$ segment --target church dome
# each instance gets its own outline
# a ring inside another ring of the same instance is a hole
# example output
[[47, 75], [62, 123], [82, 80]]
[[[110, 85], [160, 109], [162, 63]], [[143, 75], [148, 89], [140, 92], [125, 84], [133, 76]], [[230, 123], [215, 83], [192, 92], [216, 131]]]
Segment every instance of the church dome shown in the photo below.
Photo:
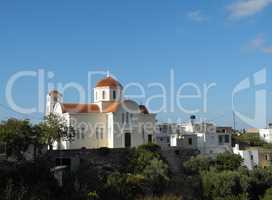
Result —
[[113, 88], [122, 87], [122, 85], [117, 81], [111, 77], [109, 77], [111, 76], [107, 77], [97, 82], [96, 87], [109, 87]]

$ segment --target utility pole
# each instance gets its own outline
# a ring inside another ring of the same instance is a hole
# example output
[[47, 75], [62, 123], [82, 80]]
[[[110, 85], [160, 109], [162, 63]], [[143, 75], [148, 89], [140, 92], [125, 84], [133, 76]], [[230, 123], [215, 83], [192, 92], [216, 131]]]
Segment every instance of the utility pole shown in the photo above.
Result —
[[236, 132], [236, 123], [235, 112], [233, 110], [233, 122], [234, 132]]

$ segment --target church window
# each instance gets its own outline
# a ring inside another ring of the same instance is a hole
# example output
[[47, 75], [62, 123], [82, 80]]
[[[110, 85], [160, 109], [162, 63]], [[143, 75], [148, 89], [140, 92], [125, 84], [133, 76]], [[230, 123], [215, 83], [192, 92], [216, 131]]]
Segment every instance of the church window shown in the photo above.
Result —
[[84, 139], [85, 137], [85, 128], [83, 126], [81, 129], [81, 139]]
[[96, 131], [96, 138], [98, 141], [99, 137], [99, 128], [97, 126]]
[[125, 113], [122, 113], [122, 122], [124, 125], [125, 121]]
[[129, 121], [129, 114], [130, 113], [126, 112], [126, 122], [128, 125]]
[[100, 138], [103, 139], [103, 128], [101, 128], [100, 131]]
[[79, 141], [80, 137], [80, 130], [76, 131], [76, 137]]
[[105, 91], [102, 91], [102, 99], [105, 99]]
[[113, 98], [115, 101], [116, 97], [116, 91], [114, 89], [113, 94]]

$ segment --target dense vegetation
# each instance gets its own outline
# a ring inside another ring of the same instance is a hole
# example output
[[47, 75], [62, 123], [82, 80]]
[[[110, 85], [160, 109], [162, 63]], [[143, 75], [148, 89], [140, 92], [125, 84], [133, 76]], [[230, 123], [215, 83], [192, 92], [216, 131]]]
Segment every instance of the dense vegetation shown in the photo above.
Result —
[[[113, 162], [94, 162], [90, 159], [82, 160], [79, 167], [76, 171], [66, 171], [63, 182], [63, 186], [61, 188], [51, 172], [52, 163], [39, 154], [39, 147], [45, 144], [51, 146], [52, 142], [62, 137], [69, 139], [74, 135], [70, 128], [64, 127], [60, 120], [56, 122], [55, 116], [49, 116], [42, 123], [35, 125], [30, 124], [29, 121], [11, 119], [0, 124], [0, 142], [5, 142], [8, 146], [7, 152], [9, 156], [15, 156], [18, 162], [10, 162], [4, 161], [0, 162], [0, 200], [53, 200], [55, 199], [76, 200], [176, 200], [180, 199], [187, 200], [265, 200], [272, 199], [272, 168], [263, 169], [257, 168], [250, 171], [241, 166], [243, 160], [238, 156], [227, 152], [216, 156], [215, 158], [211, 158], [199, 155], [179, 164], [180, 168], [179, 172], [172, 172], [170, 166], [162, 155], [160, 149], [157, 145], [151, 144], [141, 146], [135, 149], [125, 149], [119, 153], [120, 159]], [[29, 162], [24, 160], [23, 153], [31, 143], [36, 148], [34, 161]], [[106, 148], [101, 148], [98, 152], [102, 158], [107, 158], [112, 152]]]
[[228, 153], [219, 154], [215, 159], [213, 159], [203, 156], [198, 156], [184, 163], [184, 167], [188, 175], [190, 174], [193, 176], [198, 176], [202, 183], [202, 199], [205, 200], [257, 200], [261, 199], [265, 195], [264, 199], [271, 194], [271, 189], [269, 190], [272, 186], [272, 168], [263, 169], [257, 168], [251, 171], [248, 170], [241, 166], [242, 160], [239, 156]]
[[261, 140], [258, 133], [240, 133], [242, 134], [237, 135], [239, 134], [232, 135], [233, 144], [239, 144], [242, 148], [245, 147], [259, 147], [268, 148], [272, 148], [272, 145], [265, 142], [266, 141]]

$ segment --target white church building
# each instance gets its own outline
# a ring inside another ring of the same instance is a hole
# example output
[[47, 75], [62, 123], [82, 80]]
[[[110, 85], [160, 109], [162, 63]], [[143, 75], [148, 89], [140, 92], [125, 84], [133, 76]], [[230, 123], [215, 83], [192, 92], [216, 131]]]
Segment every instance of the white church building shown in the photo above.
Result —
[[116, 80], [109, 76], [99, 81], [98, 81], [94, 90], [94, 102], [86, 104], [72, 103], [67, 103], [63, 102], [62, 94], [56, 90], [49, 92], [47, 96], [46, 115], [52, 113], [57, 114], [65, 119], [69, 125], [73, 127], [75, 131], [75, 136], [72, 141], [61, 141], [61, 144], [54, 143], [54, 149], [58, 148], [65, 149], [98, 148], [104, 147], [113, 148], [135, 147], [153, 141], [156, 119], [155, 121], [156, 114], [150, 113], [144, 105], [140, 105], [134, 101], [124, 99], [122, 94], [123, 88], [121, 84]]

